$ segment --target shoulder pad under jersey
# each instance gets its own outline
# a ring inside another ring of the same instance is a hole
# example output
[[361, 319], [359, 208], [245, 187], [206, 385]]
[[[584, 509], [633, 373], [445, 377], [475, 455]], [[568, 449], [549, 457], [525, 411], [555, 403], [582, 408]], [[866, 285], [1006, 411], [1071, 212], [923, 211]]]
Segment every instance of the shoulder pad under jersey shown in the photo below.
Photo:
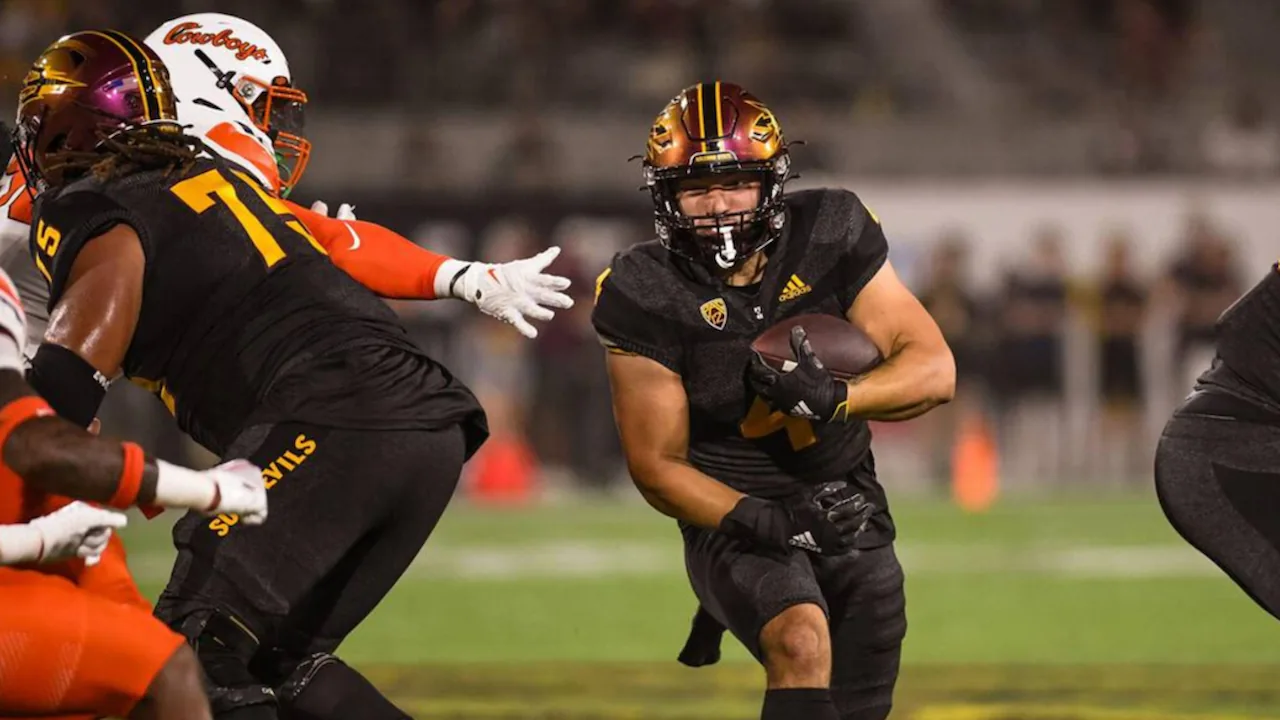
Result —
[[611, 352], [641, 355], [656, 361], [677, 373], [681, 372], [681, 347], [675, 322], [665, 311], [660, 299], [666, 296], [660, 289], [671, 285], [660, 265], [642, 244], [619, 254], [597, 279], [592, 321], [601, 343]]

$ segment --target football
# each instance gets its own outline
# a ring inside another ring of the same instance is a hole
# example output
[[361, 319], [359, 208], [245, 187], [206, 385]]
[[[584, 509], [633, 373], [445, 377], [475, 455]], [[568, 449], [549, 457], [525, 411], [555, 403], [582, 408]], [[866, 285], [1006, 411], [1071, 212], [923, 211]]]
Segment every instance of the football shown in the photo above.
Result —
[[751, 348], [770, 366], [785, 373], [794, 368], [795, 359], [790, 346], [790, 330], [797, 325], [803, 326], [815, 355], [832, 374], [841, 379], [848, 379], [866, 373], [882, 362], [881, 354], [871, 339], [861, 330], [844, 319], [824, 314], [807, 314], [786, 319], [769, 328], [753, 341]]

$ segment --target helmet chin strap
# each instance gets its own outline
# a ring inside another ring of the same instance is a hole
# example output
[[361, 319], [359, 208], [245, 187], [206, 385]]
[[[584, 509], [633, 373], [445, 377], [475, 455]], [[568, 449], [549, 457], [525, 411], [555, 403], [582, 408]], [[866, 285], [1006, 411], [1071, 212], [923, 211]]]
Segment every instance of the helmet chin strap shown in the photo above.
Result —
[[737, 252], [732, 240], [732, 228], [728, 227], [723, 227], [719, 230], [722, 236], [723, 244], [722, 248], [716, 253], [715, 258], [717, 265], [723, 269], [728, 269], [732, 268], [736, 261]]

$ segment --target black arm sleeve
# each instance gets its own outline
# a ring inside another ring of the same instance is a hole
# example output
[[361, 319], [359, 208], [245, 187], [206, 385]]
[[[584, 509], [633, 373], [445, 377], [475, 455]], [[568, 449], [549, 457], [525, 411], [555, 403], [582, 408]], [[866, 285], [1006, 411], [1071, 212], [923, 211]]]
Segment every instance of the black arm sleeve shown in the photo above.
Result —
[[44, 343], [38, 349], [27, 372], [27, 381], [35, 391], [49, 403], [50, 407], [62, 417], [82, 428], [87, 428], [96, 415], [109, 385], [109, 380], [73, 351], [55, 344]]

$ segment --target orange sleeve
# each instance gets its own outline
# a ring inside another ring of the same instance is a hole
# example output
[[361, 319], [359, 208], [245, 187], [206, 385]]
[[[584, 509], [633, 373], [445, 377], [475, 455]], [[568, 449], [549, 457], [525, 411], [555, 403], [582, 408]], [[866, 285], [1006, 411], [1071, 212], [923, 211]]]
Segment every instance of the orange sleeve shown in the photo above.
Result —
[[30, 194], [25, 191], [26, 185], [15, 158], [0, 177], [0, 208], [7, 206], [6, 216], [10, 219], [25, 224], [30, 225], [32, 218], [32, 204]]
[[285, 205], [306, 227], [329, 254], [332, 261], [356, 280], [383, 298], [435, 300], [434, 281], [438, 270], [447, 257], [422, 248], [406, 238], [384, 227], [364, 221], [348, 221], [327, 217], [286, 200]]

